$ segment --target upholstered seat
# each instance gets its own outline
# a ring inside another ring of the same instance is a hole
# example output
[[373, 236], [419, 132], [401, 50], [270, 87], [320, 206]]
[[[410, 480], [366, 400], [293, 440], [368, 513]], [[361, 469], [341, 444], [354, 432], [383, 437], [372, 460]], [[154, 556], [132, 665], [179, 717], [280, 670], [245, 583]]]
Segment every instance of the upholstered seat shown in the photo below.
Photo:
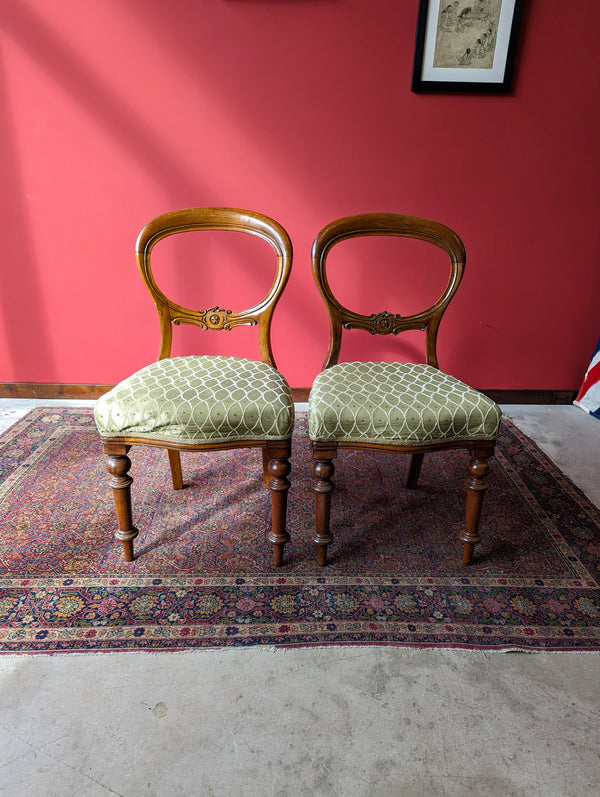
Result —
[[291, 437], [294, 420], [294, 406], [290, 390], [283, 376], [268, 364], [241, 358], [212, 356], [187, 356], [160, 360], [137, 371], [99, 399], [95, 407], [96, 424], [103, 438], [127, 436], [187, 444], [221, 443], [250, 440], [282, 440]]
[[405, 446], [418, 445], [434, 441], [451, 441], [455, 443], [480, 439], [487, 440], [497, 434], [501, 414], [496, 404], [482, 394], [455, 378], [429, 365], [391, 362], [349, 362], [334, 365], [319, 374], [314, 381], [310, 396], [309, 433], [312, 441], [340, 441], [370, 444], [386, 443]]

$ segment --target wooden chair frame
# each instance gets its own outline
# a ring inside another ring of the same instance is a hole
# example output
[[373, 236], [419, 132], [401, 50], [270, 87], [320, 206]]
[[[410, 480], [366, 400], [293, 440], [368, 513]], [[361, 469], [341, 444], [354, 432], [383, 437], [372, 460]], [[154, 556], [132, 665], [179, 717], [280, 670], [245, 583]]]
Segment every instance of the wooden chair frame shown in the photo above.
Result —
[[[203, 330], [229, 330], [242, 325], [257, 326], [260, 360], [276, 368], [270, 337], [272, 315], [289, 278], [293, 258], [292, 245], [288, 234], [277, 222], [259, 213], [235, 208], [208, 207], [186, 209], [165, 213], [149, 222], [139, 234], [135, 249], [137, 264], [142, 278], [154, 301], [159, 317], [161, 336], [158, 360], [170, 357], [173, 325], [187, 324], [196, 326]], [[172, 302], [159, 288], [152, 273], [151, 250], [160, 240], [178, 233], [203, 230], [238, 231], [258, 236], [271, 245], [277, 256], [276, 274], [269, 292], [261, 302], [249, 309], [235, 312], [218, 307], [195, 311]], [[287, 477], [290, 472], [291, 440], [255, 440], [199, 444], [174, 443], [132, 436], [101, 438], [114, 497], [118, 522], [115, 538], [122, 543], [126, 561], [134, 561], [133, 541], [139, 532], [132, 522], [130, 459], [127, 455], [133, 444], [167, 448], [174, 490], [183, 489], [180, 451], [207, 451], [260, 446], [262, 450], [263, 482], [271, 492], [272, 528], [268, 538], [273, 546], [273, 564], [278, 567], [283, 563], [284, 546], [290, 538], [286, 528], [287, 494], [290, 484]]]
[[[398, 334], [404, 330], [425, 330], [426, 363], [438, 369], [437, 338], [440, 322], [463, 277], [466, 259], [464, 245], [456, 233], [443, 224], [418, 217], [388, 213], [373, 213], [345, 217], [332, 222], [320, 231], [314, 241], [312, 251], [313, 277], [327, 309], [330, 325], [329, 344], [323, 370], [335, 365], [339, 360], [343, 331], [359, 328], [374, 335]], [[402, 316], [385, 311], [368, 315], [353, 312], [339, 302], [333, 294], [327, 276], [327, 256], [333, 247], [344, 240], [363, 236], [393, 236], [419, 239], [441, 248], [449, 256], [450, 272], [447, 284], [439, 299], [430, 307], [418, 313]], [[313, 540], [317, 547], [317, 560], [320, 565], [326, 565], [328, 545], [334, 540], [330, 528], [332, 480], [335, 470], [334, 462], [339, 448], [361, 448], [412, 454], [406, 484], [409, 489], [416, 489], [425, 452], [464, 447], [470, 454], [465, 526], [460, 535], [463, 546], [463, 565], [472, 564], [475, 546], [480, 542], [479, 523], [490, 459], [494, 452], [495, 440], [473, 439], [459, 442], [445, 441], [416, 445], [375, 444], [340, 441], [311, 441], [315, 499], [315, 534]]]

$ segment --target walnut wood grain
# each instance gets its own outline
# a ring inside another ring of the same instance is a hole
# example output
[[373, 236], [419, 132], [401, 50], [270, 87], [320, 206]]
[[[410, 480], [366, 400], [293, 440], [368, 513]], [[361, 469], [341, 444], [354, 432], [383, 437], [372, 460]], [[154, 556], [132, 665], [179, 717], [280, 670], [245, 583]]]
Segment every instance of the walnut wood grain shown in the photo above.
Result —
[[118, 528], [114, 537], [123, 544], [125, 560], [130, 562], [134, 560], [133, 539], [140, 533], [133, 525], [132, 519], [131, 492], [130, 487], [133, 481], [132, 477], [127, 474], [131, 466], [131, 461], [127, 455], [130, 446], [110, 444], [105, 444], [103, 448], [107, 456], [107, 469], [111, 476], [109, 483], [113, 491], [118, 523]]
[[[463, 276], [466, 258], [464, 247], [460, 239], [454, 231], [440, 223], [417, 217], [386, 213], [377, 213], [345, 217], [332, 222], [321, 230], [315, 238], [312, 249], [312, 264], [314, 280], [327, 309], [330, 323], [330, 335], [328, 352], [323, 365], [323, 370], [339, 361], [343, 329], [363, 329], [375, 335], [394, 333], [420, 328], [426, 332], [426, 362], [437, 367], [436, 341], [440, 321]], [[369, 315], [357, 313], [344, 306], [334, 295], [328, 281], [326, 267], [328, 254], [334, 246], [348, 239], [366, 236], [390, 236], [414, 238], [430, 243], [442, 249], [449, 256], [450, 270], [447, 285], [438, 300], [429, 308], [406, 316], [394, 314], [388, 307]]]
[[[287, 232], [275, 221], [255, 212], [231, 208], [206, 207], [186, 209], [168, 212], [154, 219], [145, 226], [138, 237], [135, 249], [138, 267], [143, 280], [153, 299], [158, 312], [161, 331], [161, 341], [158, 360], [170, 356], [172, 341], [172, 324], [195, 325], [201, 329], [228, 330], [241, 325], [257, 326], [260, 357], [262, 361], [276, 367], [271, 344], [270, 332], [273, 313], [289, 277], [292, 260], [292, 246]], [[179, 233], [205, 230], [237, 231], [254, 235], [266, 241], [275, 251], [277, 262], [275, 277], [269, 292], [262, 301], [250, 308], [234, 312], [218, 307], [197, 310], [184, 307], [172, 301], [160, 290], [152, 271], [151, 253], [155, 245], [164, 238]]]

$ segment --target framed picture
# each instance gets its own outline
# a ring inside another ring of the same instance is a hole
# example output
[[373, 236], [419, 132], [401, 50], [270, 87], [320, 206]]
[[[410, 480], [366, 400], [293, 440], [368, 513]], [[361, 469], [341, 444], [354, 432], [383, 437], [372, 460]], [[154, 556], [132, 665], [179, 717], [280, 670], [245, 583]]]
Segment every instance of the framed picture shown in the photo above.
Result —
[[420, 0], [411, 91], [418, 92], [506, 92], [510, 91], [524, 0]]

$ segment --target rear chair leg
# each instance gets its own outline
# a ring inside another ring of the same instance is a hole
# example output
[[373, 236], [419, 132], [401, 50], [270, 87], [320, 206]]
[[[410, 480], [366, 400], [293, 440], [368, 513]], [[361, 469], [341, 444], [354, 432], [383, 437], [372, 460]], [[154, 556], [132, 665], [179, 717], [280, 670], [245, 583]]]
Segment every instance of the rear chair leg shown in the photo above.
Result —
[[269, 451], [266, 445], [261, 448], [262, 453], [263, 479], [264, 487], [267, 488], [269, 487], [270, 477], [268, 468], [270, 459]]
[[113, 492], [118, 522], [118, 529], [114, 537], [121, 542], [124, 550], [125, 560], [129, 562], [134, 561], [133, 541], [139, 532], [133, 525], [132, 521], [131, 498], [130, 486], [134, 480], [127, 474], [132, 464], [126, 453], [129, 447], [123, 447], [123, 453], [110, 452], [108, 455], [107, 468], [112, 477], [109, 482]]
[[493, 453], [494, 445], [477, 447], [470, 450], [471, 457], [468, 468], [470, 477], [467, 481], [467, 500], [466, 505], [465, 528], [460, 537], [464, 544], [463, 551], [463, 565], [467, 566], [472, 564], [475, 546], [482, 540], [479, 534], [479, 525], [483, 500], [488, 486], [485, 480], [490, 470], [489, 460]]
[[291, 470], [289, 459], [291, 452], [291, 440], [277, 441], [273, 444], [268, 443], [263, 448], [263, 457], [264, 477], [271, 494], [272, 529], [267, 537], [273, 546], [273, 562], [275, 567], [281, 567], [283, 563], [284, 547], [291, 537], [286, 529], [287, 499], [290, 483], [287, 477]]
[[417, 489], [419, 478], [424, 457], [424, 453], [414, 453], [411, 457], [410, 465], [406, 483], [406, 487], [409, 489]]
[[168, 449], [168, 454], [170, 467], [173, 486], [174, 491], [183, 489], [183, 483], [180, 452], [177, 450]]

